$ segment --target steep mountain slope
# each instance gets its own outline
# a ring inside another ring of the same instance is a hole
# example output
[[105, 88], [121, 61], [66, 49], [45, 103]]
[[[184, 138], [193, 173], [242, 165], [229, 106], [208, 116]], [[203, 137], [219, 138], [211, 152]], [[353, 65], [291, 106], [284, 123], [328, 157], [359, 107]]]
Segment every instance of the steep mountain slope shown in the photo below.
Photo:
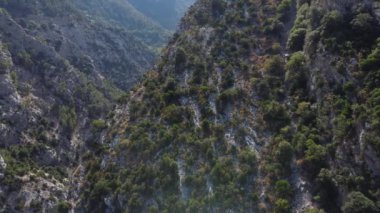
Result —
[[[67, 200], [70, 184], [66, 179], [70, 168], [76, 160], [76, 154], [81, 152], [81, 147], [86, 138], [92, 138], [90, 120], [101, 117], [111, 108], [111, 98], [107, 86], [95, 75], [92, 81], [51, 48], [27, 34], [9, 15], [2, 11], [1, 16], [2, 41], [1, 45], [0, 104], [1, 111], [0, 120], [0, 139], [1, 143], [0, 152], [2, 165], [0, 171], [0, 202], [2, 211], [11, 212], [27, 209], [50, 209], [60, 200]], [[12, 32], [12, 39], [3, 37]]]
[[135, 88], [124, 105], [117, 107], [103, 143], [99, 143], [98, 153], [89, 156], [85, 167], [86, 173], [82, 189], [82, 208], [92, 211], [120, 212], [124, 210], [131, 212], [339, 212], [379, 212], [380, 190], [379, 146], [380, 142], [379, 88], [380, 42], [378, 3], [371, 1], [331, 0], [270, 1], [250, 0], [229, 1], [219, 0], [199, 0], [183, 19], [180, 28], [168, 45], [157, 68], [146, 75], [143, 82]]
[[21, 1], [10, 1], [7, 3], [2, 3], [0, 6], [6, 9], [13, 20], [24, 29], [25, 33], [41, 41], [47, 46], [54, 48], [56, 52], [67, 59], [79, 69], [85, 72], [106, 76], [107, 79], [121, 88], [125, 89], [129, 87], [138, 80], [142, 73], [151, 67], [155, 59], [153, 52], [149, 50], [146, 46], [129, 33], [122, 28], [118, 27], [106, 22], [101, 22], [92, 20], [86, 17], [68, 1], [48, 1], [42, 0], [40, 1], [27, 2]]
[[115, 87], [110, 81], [122, 88], [130, 88], [153, 63], [155, 56], [149, 49], [132, 35], [119, 27], [115, 27], [107, 23], [92, 20], [85, 16], [68, 1], [52, 1], [48, 0], [28, 1], [16, 1], [0, 1], [0, 63], [0, 211], [11, 212], [36, 211], [55, 211], [57, 207], [64, 208], [69, 201], [73, 206], [79, 195], [76, 190], [80, 178], [73, 178], [80, 172], [82, 155], [91, 150], [91, 140], [98, 140], [96, 132], [106, 127], [106, 123], [102, 120], [110, 111], [115, 103], [124, 93]]
[[83, 180], [85, 179], [85, 166], [91, 155], [99, 153], [99, 148], [106, 137], [100, 132], [109, 126], [105, 119], [109, 116], [113, 116], [112, 109], [117, 102], [125, 99], [125, 93], [118, 88], [128, 90], [151, 68], [156, 57], [153, 51], [162, 46], [168, 36], [167, 32], [137, 11], [125, 1], [107, 0], [98, 1], [46, 0], [27, 1], [23, 0], [0, 1], [0, 212], [65, 212], [70, 208], [88, 211], [80, 205]]
[[188, 8], [196, 1], [194, 0], [127, 0], [132, 4], [140, 11], [147, 16], [161, 24], [164, 27], [172, 30], [176, 28], [177, 24], [180, 19], [185, 13]]
[[[130, 33], [120, 27], [123, 23], [109, 25], [109, 21], [125, 20], [107, 16], [108, 6], [85, 17], [70, 1], [46, 0], [13, 0], [1, 2], [0, 27], [0, 209], [5, 212], [297, 212], [379, 212], [380, 192], [380, 81], [380, 5], [378, 1], [332, 0], [234, 0], [198, 0], [184, 18], [178, 30], [163, 52], [161, 60], [127, 96], [105, 81], [109, 79], [119, 85], [128, 88], [136, 81], [150, 61], [149, 49]], [[119, 104], [112, 109], [117, 99]], [[96, 1], [92, 7], [99, 7]]]

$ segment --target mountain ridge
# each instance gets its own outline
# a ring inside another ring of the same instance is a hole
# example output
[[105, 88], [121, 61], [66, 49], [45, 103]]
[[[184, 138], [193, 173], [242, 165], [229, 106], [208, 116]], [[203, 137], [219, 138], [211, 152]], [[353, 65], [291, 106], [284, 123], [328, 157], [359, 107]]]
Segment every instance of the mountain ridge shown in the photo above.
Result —
[[166, 1], [158, 0], [144, 0], [140, 1], [134, 0], [129, 0], [130, 3], [141, 12], [147, 16], [161, 24], [165, 29], [175, 30], [177, 26], [177, 23], [180, 19], [185, 13], [187, 9], [196, 1], [194, 0], [164, 0]]

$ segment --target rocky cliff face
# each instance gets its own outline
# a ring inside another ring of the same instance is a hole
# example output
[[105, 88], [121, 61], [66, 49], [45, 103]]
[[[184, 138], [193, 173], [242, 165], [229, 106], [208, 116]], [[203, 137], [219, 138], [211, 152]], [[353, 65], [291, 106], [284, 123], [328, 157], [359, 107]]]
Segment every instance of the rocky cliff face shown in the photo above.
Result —
[[92, 159], [88, 165], [83, 204], [88, 208], [116, 211], [123, 209], [134, 212], [160, 211], [259, 212], [378, 212], [379, 190], [379, 130], [378, 99], [379, 95], [378, 50], [379, 24], [376, 20], [375, 3], [370, 1], [249, 1], [199, 0], [183, 19], [178, 31], [165, 50], [161, 61], [131, 93], [127, 103], [117, 108], [105, 141], [100, 157]]
[[[68, 179], [69, 169], [76, 160], [76, 155], [86, 139], [91, 137], [91, 119], [101, 118], [111, 106], [112, 100], [110, 92], [118, 90], [107, 87], [99, 76], [92, 76], [91, 80], [65, 58], [44, 42], [29, 34], [7, 13], [3, 10], [0, 16], [2, 33], [1, 46], [0, 98], [1, 102], [0, 129], [0, 139], [1, 143], [0, 154], [3, 161], [1, 171], [0, 198], [1, 208], [5, 211], [19, 211], [39, 209], [52, 210], [60, 200], [69, 200], [70, 183]], [[83, 128], [89, 129], [82, 131], [78, 132]]]
[[68, 1], [1, 1], [0, 22], [0, 171], [0, 210], [8, 212], [39, 211], [54, 211], [60, 208], [65, 208], [69, 205], [74, 206], [79, 195], [76, 188], [80, 182], [81, 172], [81, 160], [84, 153], [90, 150], [91, 142], [100, 136], [95, 133], [108, 125], [103, 120], [116, 102], [124, 93], [118, 88], [129, 88], [151, 67], [155, 57], [151, 50], [124, 29], [85, 15]]

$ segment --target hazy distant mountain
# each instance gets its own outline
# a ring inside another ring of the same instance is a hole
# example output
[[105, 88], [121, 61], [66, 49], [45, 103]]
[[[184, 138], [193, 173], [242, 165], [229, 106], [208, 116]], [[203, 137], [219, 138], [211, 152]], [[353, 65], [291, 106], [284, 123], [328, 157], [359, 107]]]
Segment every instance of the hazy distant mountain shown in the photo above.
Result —
[[184, 14], [187, 8], [196, 1], [194, 0], [129, 0], [137, 9], [147, 16], [160, 23], [164, 27], [170, 29], [175, 29], [179, 20]]
[[159, 23], [154, 21], [140, 12], [132, 5], [126, 0], [72, 0], [73, 3], [81, 9], [94, 18], [102, 18], [107, 21], [110, 21], [119, 25], [135, 36], [146, 44], [151, 47], [162, 47], [166, 42], [170, 35], [170, 32], [166, 29], [162, 27]]

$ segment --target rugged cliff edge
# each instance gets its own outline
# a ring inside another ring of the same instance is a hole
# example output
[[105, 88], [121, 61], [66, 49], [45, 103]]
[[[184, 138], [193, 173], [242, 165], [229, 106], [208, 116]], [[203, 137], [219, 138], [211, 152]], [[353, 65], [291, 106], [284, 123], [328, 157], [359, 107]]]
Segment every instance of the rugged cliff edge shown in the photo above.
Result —
[[380, 56], [378, 3], [371, 1], [306, 1], [266, 1], [244, 0], [234, 1], [212, 0], [199, 0], [182, 20], [180, 28], [165, 50], [162, 58], [153, 71], [147, 74], [142, 83], [135, 88], [124, 105], [118, 106], [99, 155], [91, 157], [86, 167], [86, 176], [83, 205], [90, 209], [101, 209], [105, 211], [157, 212], [200, 212], [379, 212], [379, 191], [379, 72]]

